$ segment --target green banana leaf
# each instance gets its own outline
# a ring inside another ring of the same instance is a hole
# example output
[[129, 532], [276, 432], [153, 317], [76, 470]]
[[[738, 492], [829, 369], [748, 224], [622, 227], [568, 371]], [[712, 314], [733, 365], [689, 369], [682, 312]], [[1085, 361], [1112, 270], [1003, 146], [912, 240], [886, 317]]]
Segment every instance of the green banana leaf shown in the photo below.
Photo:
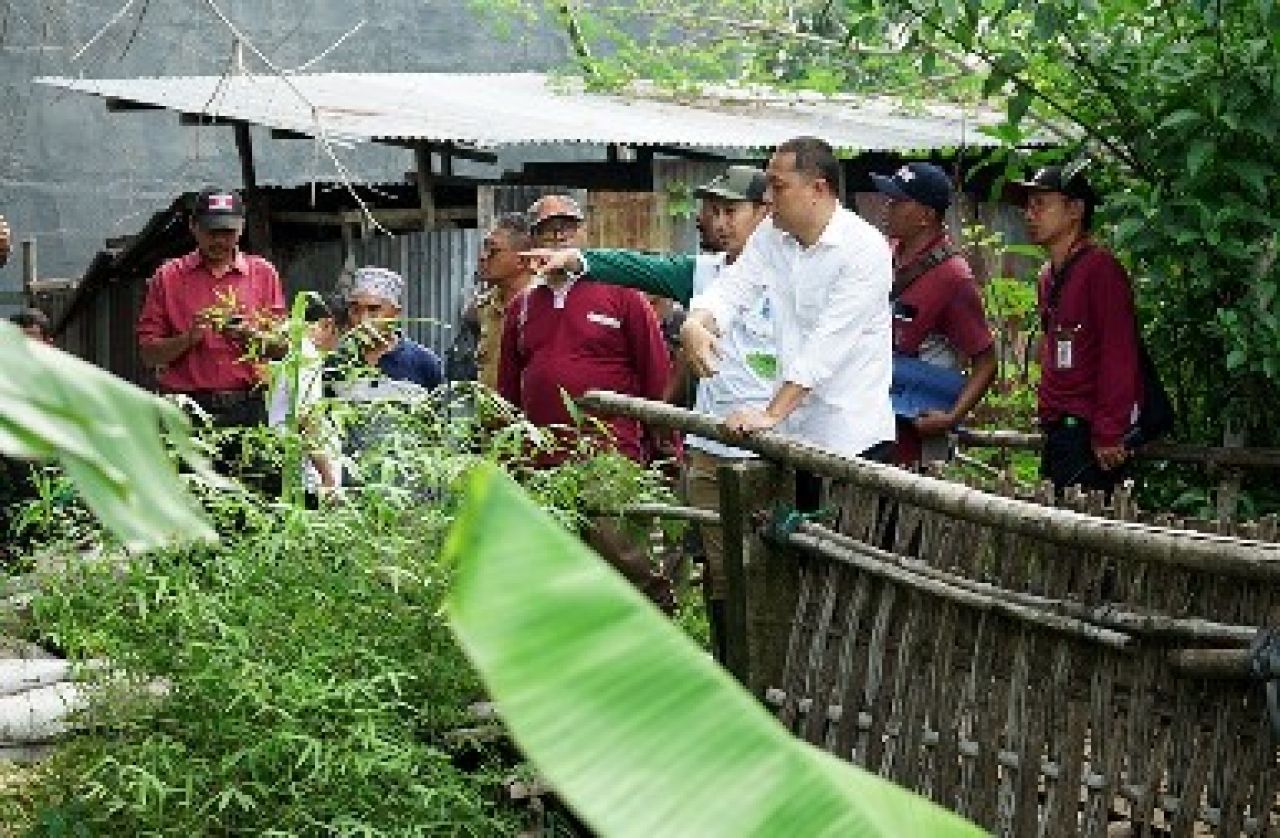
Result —
[[9, 323], [0, 324], [0, 454], [33, 460], [58, 459], [93, 513], [131, 550], [144, 550], [183, 540], [215, 540], [215, 533], [186, 490], [166, 449], [164, 436], [175, 446], [182, 458], [208, 479], [214, 479], [193, 447], [186, 418], [177, 407], [71, 355], [33, 341]]
[[814, 748], [791, 736], [739, 685], [662, 616], [621, 577], [539, 509], [510, 478], [489, 465], [472, 472], [462, 510], [444, 552], [455, 565], [455, 582], [446, 605], [457, 637], [480, 672], [515, 740], [560, 796], [600, 835], [645, 838], [660, 836], [873, 836], [889, 838], [981, 835], [981, 830], [926, 800]]

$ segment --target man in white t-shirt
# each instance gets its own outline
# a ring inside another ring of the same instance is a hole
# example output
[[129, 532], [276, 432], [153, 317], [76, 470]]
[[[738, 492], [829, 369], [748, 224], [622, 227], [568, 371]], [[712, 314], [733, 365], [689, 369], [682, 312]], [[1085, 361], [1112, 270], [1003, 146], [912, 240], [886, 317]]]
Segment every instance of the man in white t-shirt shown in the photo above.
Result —
[[298, 350], [299, 358], [287, 357], [273, 365], [267, 408], [268, 426], [282, 430], [287, 426], [291, 412], [295, 416], [306, 454], [303, 470], [304, 487], [310, 493], [320, 494], [341, 487], [342, 473], [340, 445], [334, 429], [318, 407], [323, 395], [324, 356], [337, 348], [338, 332], [330, 307], [317, 297], [308, 301], [305, 317], [307, 327]]

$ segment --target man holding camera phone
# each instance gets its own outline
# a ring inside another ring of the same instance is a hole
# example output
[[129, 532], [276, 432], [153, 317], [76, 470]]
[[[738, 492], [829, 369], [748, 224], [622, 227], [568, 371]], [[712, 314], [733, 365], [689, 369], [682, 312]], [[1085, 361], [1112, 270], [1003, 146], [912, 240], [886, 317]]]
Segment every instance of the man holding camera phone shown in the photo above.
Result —
[[136, 328], [142, 362], [158, 369], [158, 385], [161, 392], [187, 395], [221, 427], [266, 424], [262, 366], [252, 358], [255, 352], [275, 349], [274, 326], [285, 314], [283, 291], [276, 268], [264, 258], [243, 253], [238, 246], [244, 227], [244, 208], [240, 196], [231, 190], [211, 190], [198, 194], [189, 225], [197, 250], [162, 264], [150, 282]]

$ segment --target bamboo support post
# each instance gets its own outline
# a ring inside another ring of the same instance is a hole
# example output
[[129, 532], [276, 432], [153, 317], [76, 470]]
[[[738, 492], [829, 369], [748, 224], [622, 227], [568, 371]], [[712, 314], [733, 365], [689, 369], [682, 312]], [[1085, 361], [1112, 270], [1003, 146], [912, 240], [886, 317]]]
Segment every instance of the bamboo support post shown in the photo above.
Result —
[[794, 612], [798, 585], [798, 568], [776, 545], [765, 543], [757, 534], [752, 519], [755, 515], [770, 508], [785, 483], [778, 468], [759, 462], [745, 461], [721, 466], [718, 475], [721, 498], [721, 521], [726, 582], [725, 619], [725, 667], [756, 695], [761, 696], [766, 688], [779, 682], [786, 655], [787, 626]]

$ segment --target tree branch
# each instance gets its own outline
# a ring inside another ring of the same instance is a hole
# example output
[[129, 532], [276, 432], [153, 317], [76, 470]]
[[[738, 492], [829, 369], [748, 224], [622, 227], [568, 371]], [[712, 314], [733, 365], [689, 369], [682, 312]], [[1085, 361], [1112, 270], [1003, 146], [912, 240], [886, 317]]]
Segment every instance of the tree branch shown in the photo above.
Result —
[[[1149, 181], [1154, 181], [1154, 175], [1131, 151], [1099, 131], [1071, 108], [1047, 93], [1003, 63], [999, 57], [992, 54], [990, 50], [976, 44], [969, 47], [971, 54], [989, 67], [1005, 76], [1015, 87], [1038, 100], [1080, 128], [1086, 136], [1095, 140], [1141, 177]], [[920, 11], [908, 0], [904, 0], [904, 5], [917, 16], [920, 23], [958, 46], [963, 46], [964, 42], [955, 32]], [[939, 49], [938, 53], [954, 63], [963, 61], [952, 53]]]

